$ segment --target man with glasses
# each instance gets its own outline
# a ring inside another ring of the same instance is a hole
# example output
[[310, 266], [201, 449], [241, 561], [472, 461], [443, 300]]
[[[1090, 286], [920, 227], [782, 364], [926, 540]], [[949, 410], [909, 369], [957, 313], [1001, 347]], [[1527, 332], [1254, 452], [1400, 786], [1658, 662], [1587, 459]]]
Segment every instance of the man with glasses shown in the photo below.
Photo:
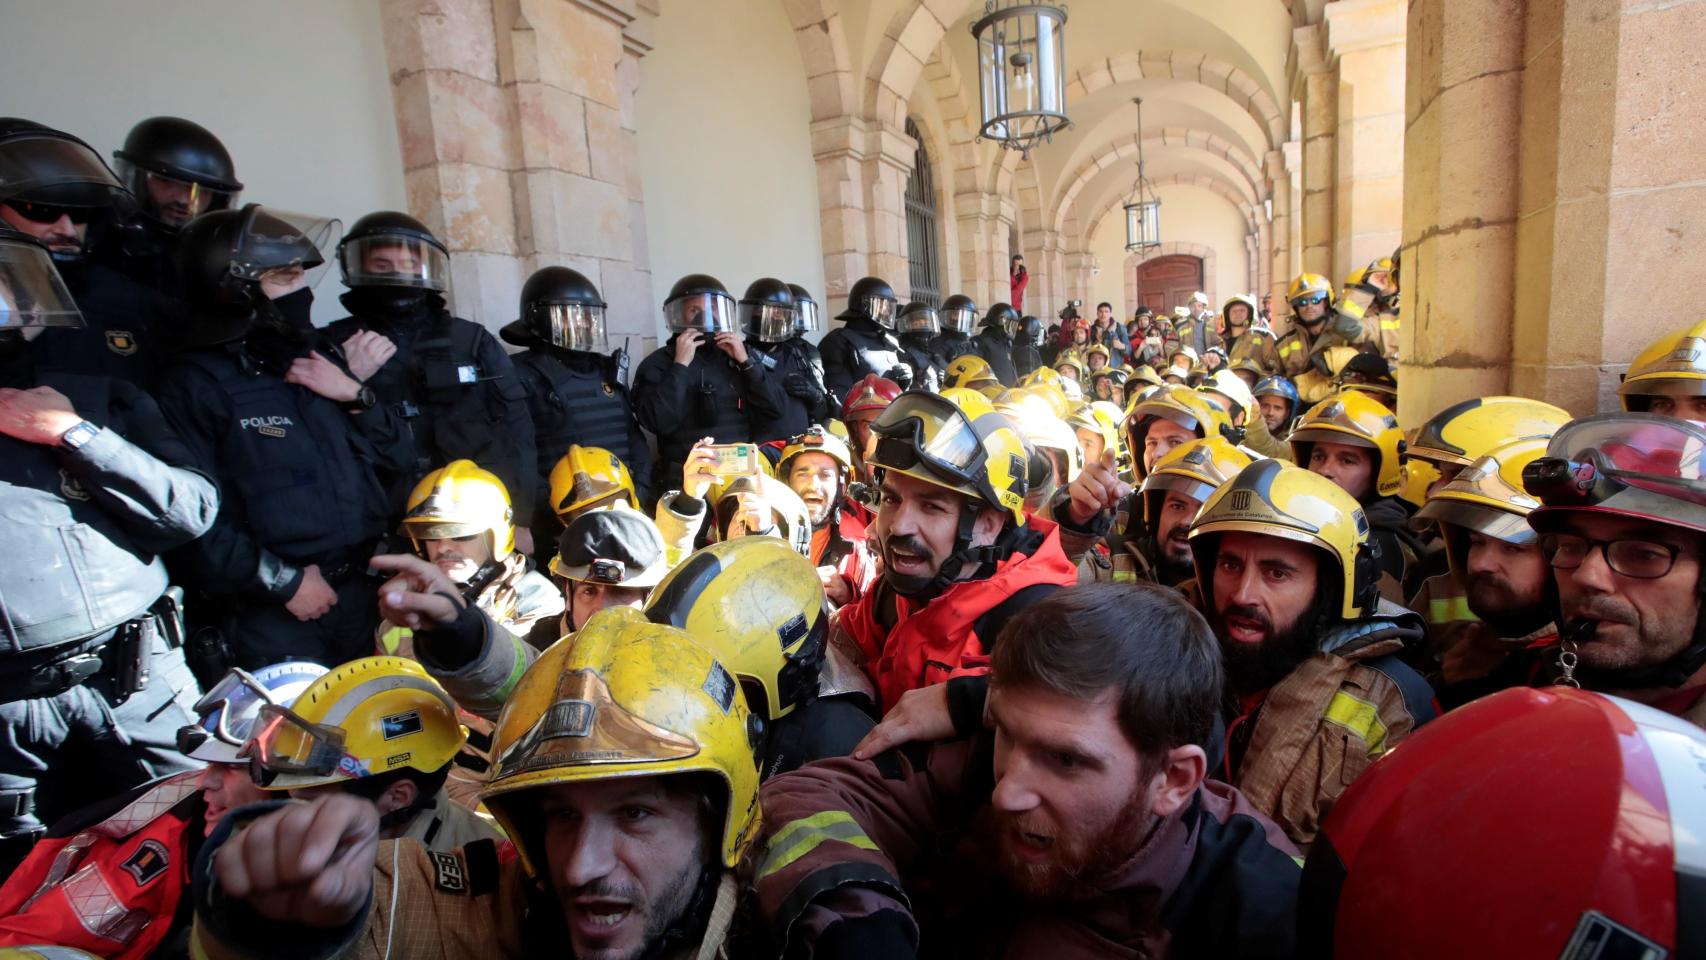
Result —
[[[192, 863], [204, 837], [214, 831], [227, 811], [268, 798], [250, 779], [247, 760], [238, 756], [264, 704], [286, 705], [326, 671], [323, 666], [301, 661], [270, 665], [252, 673], [232, 669], [194, 707], [199, 720], [178, 730], [178, 751], [207, 766], [161, 779], [101, 801], [65, 817], [52, 828], [0, 890], [0, 948], [32, 944], [75, 948], [118, 960], [186, 955], [190, 914], [179, 911]], [[112, 901], [91, 900], [90, 891], [103, 889]]]
[[34, 348], [37, 364], [44, 369], [115, 377], [149, 390], [158, 373], [157, 342], [169, 323], [169, 312], [160, 296], [115, 270], [93, 261], [88, 253], [109, 234], [120, 211], [131, 199], [104, 161], [81, 139], [28, 120], [0, 117], [0, 225], [25, 234], [45, 245], [85, 321], [80, 326], [46, 331]]
[[1700, 458], [1706, 447], [1706, 428], [1690, 422], [1648, 414], [1606, 414], [1572, 421], [1554, 435], [1545, 457], [1523, 470], [1526, 490], [1543, 504], [1528, 517], [1555, 579], [1561, 613], [1559, 670], [1565, 682], [1644, 703], [1706, 726], [1706, 634], [1700, 617], [1702, 550], [1706, 543], [1706, 483]]
[[1333, 302], [1334, 289], [1325, 276], [1304, 272], [1293, 281], [1288, 292], [1288, 299], [1293, 311], [1291, 319], [1292, 329], [1279, 340], [1276, 346], [1280, 373], [1294, 380], [1314, 368], [1319, 375], [1326, 375], [1324, 353], [1328, 347], [1346, 345], [1368, 352], [1381, 353], [1379, 331], [1351, 312], [1335, 310]]

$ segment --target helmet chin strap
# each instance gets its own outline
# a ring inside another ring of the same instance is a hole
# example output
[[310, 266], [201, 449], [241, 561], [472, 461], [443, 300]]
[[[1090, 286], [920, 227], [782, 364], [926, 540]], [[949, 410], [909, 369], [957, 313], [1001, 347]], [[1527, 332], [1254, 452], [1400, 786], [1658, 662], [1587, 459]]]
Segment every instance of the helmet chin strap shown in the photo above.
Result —
[[1706, 664], [1706, 633], [1697, 621], [1693, 639], [1688, 647], [1663, 663], [1631, 670], [1605, 670], [1579, 665], [1577, 647], [1592, 641], [1597, 630], [1596, 621], [1576, 620], [1563, 625], [1560, 630], [1559, 667], [1564, 672], [1558, 683], [1595, 690], [1648, 689], [1656, 687], [1679, 688]]
[[960, 575], [968, 563], [975, 564], [974, 569], [997, 562], [1010, 551], [1017, 527], [1008, 527], [990, 544], [980, 547], [971, 546], [980, 509], [969, 497], [962, 506], [953, 550], [943, 559], [937, 574], [918, 591], [905, 594], [912, 600], [926, 602], [940, 595], [960, 579]]

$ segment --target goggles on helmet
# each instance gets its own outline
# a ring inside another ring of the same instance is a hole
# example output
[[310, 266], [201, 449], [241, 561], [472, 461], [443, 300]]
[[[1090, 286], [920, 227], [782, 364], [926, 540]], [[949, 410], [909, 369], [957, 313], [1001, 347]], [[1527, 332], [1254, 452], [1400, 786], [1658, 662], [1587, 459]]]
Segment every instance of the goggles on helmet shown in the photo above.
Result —
[[268, 786], [280, 775], [299, 775], [323, 777], [339, 773], [351, 778], [362, 778], [372, 775], [366, 764], [345, 750], [345, 732], [339, 727], [312, 723], [285, 706], [274, 704], [262, 705], [257, 721], [256, 733], [245, 746], [243, 753], [249, 760], [251, 777], [258, 786]]
[[966, 417], [956, 409], [952, 415], [944, 416], [942, 407], [952, 405], [936, 395], [909, 392], [902, 394], [887, 407], [871, 429], [878, 437], [873, 463], [904, 470], [921, 463], [934, 472], [967, 484], [975, 483], [975, 471], [982, 458], [982, 440]]

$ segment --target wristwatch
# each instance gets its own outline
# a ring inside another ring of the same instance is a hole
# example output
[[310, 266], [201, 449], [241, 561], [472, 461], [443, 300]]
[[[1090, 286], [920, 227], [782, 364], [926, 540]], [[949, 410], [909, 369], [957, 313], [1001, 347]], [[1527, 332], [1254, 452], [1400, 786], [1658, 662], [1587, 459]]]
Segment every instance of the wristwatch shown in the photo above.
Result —
[[71, 451], [78, 450], [99, 434], [101, 428], [85, 420], [80, 422], [65, 432], [60, 438], [60, 445]]
[[377, 402], [376, 394], [370, 386], [362, 385], [359, 390], [356, 398], [344, 404], [345, 411], [355, 413], [364, 412], [373, 408]]

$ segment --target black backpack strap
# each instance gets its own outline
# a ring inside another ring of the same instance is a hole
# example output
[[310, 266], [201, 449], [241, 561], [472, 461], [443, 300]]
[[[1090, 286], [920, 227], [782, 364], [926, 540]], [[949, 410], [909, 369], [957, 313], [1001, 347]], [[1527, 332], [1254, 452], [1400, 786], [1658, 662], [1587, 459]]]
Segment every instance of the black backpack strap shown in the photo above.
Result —
[[987, 652], [992, 651], [996, 640], [1011, 618], [1029, 606], [1044, 599], [1063, 587], [1054, 583], [1039, 583], [1022, 588], [1009, 596], [1000, 603], [983, 614], [974, 621], [973, 630]]

